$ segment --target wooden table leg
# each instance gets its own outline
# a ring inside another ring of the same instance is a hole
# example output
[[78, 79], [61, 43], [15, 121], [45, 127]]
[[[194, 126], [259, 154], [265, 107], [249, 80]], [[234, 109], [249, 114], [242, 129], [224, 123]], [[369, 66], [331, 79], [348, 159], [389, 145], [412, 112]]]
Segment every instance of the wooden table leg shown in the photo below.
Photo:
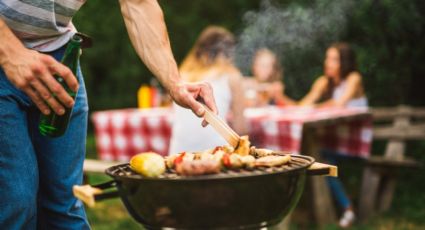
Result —
[[363, 175], [361, 190], [361, 194], [359, 208], [359, 220], [363, 223], [370, 217], [374, 215], [375, 211], [375, 205], [379, 190], [379, 185], [381, 180], [381, 176], [374, 168], [366, 166]]
[[[329, 188], [325, 177], [317, 176], [312, 176], [311, 180], [313, 199], [313, 210], [314, 214], [317, 224], [321, 226], [331, 223], [335, 223], [336, 217], [334, 208]], [[307, 129], [307, 127], [303, 132], [302, 154], [307, 155], [314, 157], [316, 161], [320, 162], [320, 154], [319, 156], [320, 147], [318, 143], [317, 135], [314, 128]]]

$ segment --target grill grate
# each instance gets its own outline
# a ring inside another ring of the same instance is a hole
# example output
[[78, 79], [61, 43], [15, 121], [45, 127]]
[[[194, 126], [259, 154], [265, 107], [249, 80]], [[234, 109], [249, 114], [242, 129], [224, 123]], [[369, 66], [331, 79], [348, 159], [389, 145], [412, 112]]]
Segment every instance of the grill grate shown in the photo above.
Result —
[[[294, 170], [305, 167], [313, 163], [313, 159], [303, 156], [292, 155], [290, 160], [287, 164], [279, 166], [271, 167], [257, 167], [249, 169], [232, 169], [222, 170], [220, 173], [203, 175], [193, 176], [187, 176], [179, 175], [173, 170], [167, 170], [164, 174], [159, 177], [154, 179], [173, 179], [177, 180], [182, 179], [208, 179], [229, 178], [251, 176], [269, 174], [288, 172]], [[125, 177], [139, 179], [145, 179], [143, 176], [135, 172], [131, 169], [129, 164], [124, 164], [120, 165], [114, 166], [106, 170], [110, 175], [115, 176]]]

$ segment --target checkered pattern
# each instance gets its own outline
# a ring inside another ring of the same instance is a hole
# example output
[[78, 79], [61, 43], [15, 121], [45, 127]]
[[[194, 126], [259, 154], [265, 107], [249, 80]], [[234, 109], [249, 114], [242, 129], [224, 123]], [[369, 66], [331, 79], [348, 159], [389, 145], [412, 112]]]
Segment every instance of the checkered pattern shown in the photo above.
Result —
[[347, 119], [354, 115], [363, 114], [367, 111], [363, 109], [353, 108], [329, 108], [323, 109], [301, 108], [287, 108], [283, 109], [277, 108], [269, 108], [265, 109], [248, 109], [245, 114], [248, 119], [250, 126], [250, 138], [254, 145], [265, 148], [284, 150], [296, 153], [301, 153], [302, 132], [305, 124], [327, 120], [332, 120], [336, 118], [347, 117], [336, 124], [322, 125], [317, 128], [317, 133], [320, 140], [321, 148], [332, 150], [347, 155], [361, 157], [365, 158], [369, 156], [372, 138], [372, 120], [370, 116], [366, 116], [356, 119]]
[[[134, 155], [141, 152], [153, 151], [163, 155], [167, 155], [171, 135], [172, 109], [147, 109], [143, 110], [135, 109], [116, 110], [96, 112], [91, 117], [95, 127], [97, 149], [100, 160], [112, 160], [127, 161]], [[307, 122], [314, 122], [322, 120], [331, 120], [335, 118], [348, 117], [366, 112], [364, 110], [354, 109], [322, 109], [300, 108], [289, 108], [281, 109], [272, 107], [264, 109], [247, 109], [245, 113], [249, 126], [250, 139], [255, 146], [279, 150], [285, 150], [297, 153], [301, 152], [302, 131]], [[347, 119], [335, 124], [323, 126], [317, 130], [323, 148], [337, 151], [351, 156], [368, 157], [372, 138], [371, 117], [363, 117], [359, 119]]]
[[128, 161], [134, 155], [141, 152], [153, 151], [163, 155], [167, 154], [171, 135], [172, 113], [170, 109], [149, 109], [144, 110], [134, 109], [128, 109], [124, 110], [116, 110], [97, 112], [93, 113], [91, 117], [95, 127], [96, 143], [98, 153], [101, 160], [109, 160]]

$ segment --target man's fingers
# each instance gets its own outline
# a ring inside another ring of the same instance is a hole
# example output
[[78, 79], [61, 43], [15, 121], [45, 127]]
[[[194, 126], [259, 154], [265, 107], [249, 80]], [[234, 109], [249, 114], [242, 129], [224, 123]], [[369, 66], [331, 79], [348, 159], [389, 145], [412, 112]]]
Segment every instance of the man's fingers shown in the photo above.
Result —
[[202, 121], [202, 126], [205, 127], [209, 124], [205, 119]]
[[200, 93], [200, 95], [203, 100], [205, 104], [213, 113], [218, 114], [218, 110], [216, 106], [215, 99], [214, 99], [212, 87], [207, 83], [202, 83]]
[[[205, 112], [205, 108], [200, 101], [206, 105], [211, 111], [217, 114], [217, 108], [215, 104], [214, 95], [213, 97], [212, 87], [207, 83], [185, 83], [177, 86], [173, 89], [171, 94], [176, 103], [183, 107], [191, 109], [198, 117], [203, 117]], [[208, 124], [204, 119], [201, 125], [205, 127]]]
[[52, 97], [53, 96], [46, 86], [41, 82], [40, 81], [39, 79], [35, 78], [33, 79], [35, 80], [30, 81], [29, 84], [36, 93], [45, 101], [46, 101]]
[[214, 98], [213, 93], [212, 87], [208, 83], [204, 82], [202, 83], [189, 84], [187, 85], [187, 89], [195, 98], [196, 99], [202, 99], [202, 101], [212, 112], [217, 114], [217, 109]]
[[201, 103], [195, 100], [193, 97], [189, 96], [187, 100], [187, 103], [190, 108], [198, 117], [202, 117], [204, 115], [205, 111], [205, 110]]
[[77, 79], [69, 68], [61, 63], [57, 61], [53, 58], [50, 56], [47, 55], [43, 56], [43, 61], [47, 64], [49, 72], [53, 74], [56, 74], [60, 76], [64, 79], [66, 84], [72, 91], [77, 92], [79, 86], [78, 81]]
[[50, 107], [51, 108], [52, 108], [55, 113], [59, 115], [63, 115], [65, 112], [65, 108], [60, 104], [56, 98], [52, 96], [52, 97], [48, 98], [50, 99], [45, 100], [48, 104]]
[[[55, 97], [47, 97], [46, 101], [48, 102], [50, 106], [54, 109], [56, 113], [60, 114], [59, 110], [64, 108], [60, 105], [61, 104], [67, 107], [72, 107], [74, 103], [74, 101], [65, 89], [58, 82], [53, 76], [51, 71], [39, 71], [40, 77], [49, 90], [51, 94], [55, 95]], [[58, 105], [57, 100], [61, 101]], [[43, 98], [45, 98], [44, 95]]]
[[23, 89], [22, 89], [30, 98], [33, 102], [39, 109], [43, 114], [47, 115], [51, 112], [48, 106], [38, 93], [33, 89], [29, 86]]
[[49, 65], [49, 68], [50, 72], [55, 73], [62, 77], [65, 81], [66, 85], [74, 92], [77, 92], [79, 86], [77, 78], [75, 76], [69, 68], [65, 66], [60, 63], [55, 63], [57, 64]]

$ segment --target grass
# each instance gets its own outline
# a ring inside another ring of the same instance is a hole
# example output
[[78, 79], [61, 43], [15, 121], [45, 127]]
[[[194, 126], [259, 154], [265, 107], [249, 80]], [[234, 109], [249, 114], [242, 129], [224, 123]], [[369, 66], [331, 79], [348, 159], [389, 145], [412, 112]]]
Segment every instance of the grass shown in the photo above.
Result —
[[[357, 230], [420, 230], [425, 229], [425, 167], [418, 170], [408, 170], [399, 172], [397, 186], [392, 206], [389, 211], [374, 218], [364, 225], [355, 225], [350, 229]], [[93, 230], [134, 230], [145, 229], [131, 218], [120, 199], [111, 199], [96, 203], [96, 208], [87, 208], [87, 214]], [[340, 167], [341, 175], [347, 189], [352, 196], [353, 203], [358, 204], [359, 191], [362, 169], [361, 164], [354, 163], [343, 163]], [[308, 188], [307, 188], [292, 218], [290, 230], [318, 229], [311, 220]], [[410, 156], [418, 160], [425, 166], [425, 146], [425, 142], [414, 142], [408, 144], [407, 152], [412, 154]], [[87, 158], [96, 158], [95, 151], [95, 141], [93, 135], [89, 135], [87, 142]], [[99, 174], [91, 174], [89, 177], [89, 183], [93, 184], [105, 182], [111, 179], [108, 176]], [[329, 225], [324, 228], [326, 230], [335, 230], [340, 229], [335, 225]], [[375, 152], [382, 152], [382, 146], [378, 145], [372, 150]]]
[[[88, 218], [91, 225], [94, 230], [113, 230], [124, 229], [128, 230], [135, 229], [145, 229], [142, 226], [132, 219], [126, 210], [125, 207], [119, 198], [110, 199], [99, 202], [97, 202], [95, 208], [86, 208]], [[90, 183], [93, 184], [101, 183], [110, 180], [110, 177], [104, 175], [96, 174], [91, 174], [88, 178]]]

